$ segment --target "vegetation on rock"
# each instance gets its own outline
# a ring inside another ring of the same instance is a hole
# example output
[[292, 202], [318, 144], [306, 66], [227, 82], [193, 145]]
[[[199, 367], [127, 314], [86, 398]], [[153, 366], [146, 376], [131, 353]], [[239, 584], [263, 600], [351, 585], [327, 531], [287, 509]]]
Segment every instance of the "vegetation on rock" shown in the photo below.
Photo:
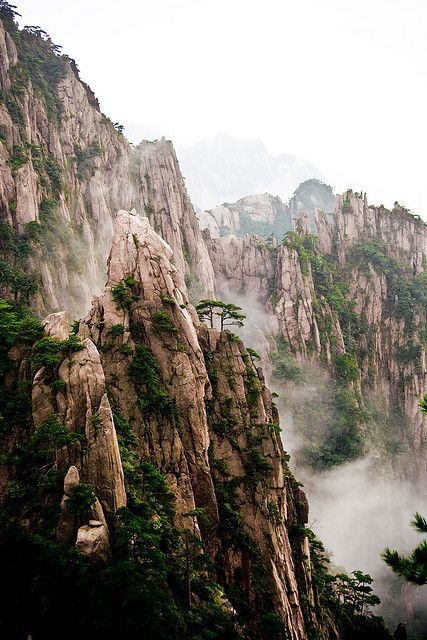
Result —
[[217, 300], [203, 299], [196, 306], [197, 313], [202, 321], [208, 321], [210, 328], [214, 328], [215, 324], [215, 316], [219, 317], [219, 327], [221, 331], [227, 326], [232, 326], [232, 325], [241, 327], [246, 316], [242, 312], [241, 307], [231, 303], [227, 303]]

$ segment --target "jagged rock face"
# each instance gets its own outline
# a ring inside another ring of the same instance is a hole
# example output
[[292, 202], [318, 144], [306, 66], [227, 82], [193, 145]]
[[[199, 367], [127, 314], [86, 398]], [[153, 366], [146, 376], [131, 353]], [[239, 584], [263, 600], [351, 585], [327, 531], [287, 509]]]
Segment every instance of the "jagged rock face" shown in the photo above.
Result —
[[311, 279], [306, 280], [302, 273], [297, 253], [286, 247], [280, 247], [277, 265], [277, 303], [275, 307], [275, 312], [280, 319], [281, 332], [294, 347], [296, 351], [300, 351], [307, 356], [306, 345], [313, 335], [317, 351], [321, 350], [318, 326], [313, 309], [313, 301], [315, 297], [314, 285]]
[[185, 189], [175, 152], [172, 145], [169, 141], [163, 140], [157, 143], [142, 141], [137, 150], [137, 161], [142, 187], [142, 196], [145, 211], [148, 216], [153, 227], [168, 243], [172, 249], [177, 270], [186, 276], [187, 283], [197, 289], [195, 278], [200, 281], [199, 294], [213, 295], [214, 289], [214, 276], [208, 253], [202, 239], [200, 229], [192, 205]]
[[114, 214], [121, 208], [136, 208], [141, 215], [147, 212], [153, 224], [173, 248], [176, 264], [203, 295], [213, 295], [213, 273], [192, 206], [189, 200], [172, 144], [164, 140], [153, 143], [143, 143], [135, 150], [99, 110], [97, 102], [89, 88], [80, 81], [73, 65], [62, 62], [62, 76], [49, 99], [58, 101], [57, 120], [52, 115], [43, 97], [29, 80], [18, 92], [13, 79], [22, 65], [21, 49], [4, 29], [0, 21], [1, 64], [0, 88], [6, 97], [0, 104], [0, 218], [21, 233], [28, 230], [27, 224], [32, 223], [30, 270], [40, 274], [42, 290], [31, 302], [41, 311], [67, 309], [72, 315], [82, 315], [88, 310], [92, 296], [101, 292], [104, 283], [105, 265], [111, 243]]
[[[83, 481], [90, 483], [99, 499], [106, 514], [112, 516], [118, 508], [126, 505], [123, 470], [118, 447], [117, 437], [110, 407], [105, 388], [105, 378], [98, 351], [91, 340], [85, 339], [82, 349], [72, 354], [59, 365], [58, 378], [63, 384], [61, 390], [55, 393], [46, 378], [46, 373], [44, 368], [37, 372], [34, 379], [32, 395], [32, 408], [34, 424], [36, 428], [51, 416], [57, 414], [62, 423], [73, 433], [84, 433], [84, 447], [80, 442], [58, 449], [56, 462], [59, 467], [75, 467]], [[58, 314], [53, 314], [45, 320], [46, 333], [51, 335], [58, 327]]]
[[207, 238], [206, 243], [216, 277], [216, 287], [220, 295], [230, 298], [234, 293], [249, 292], [259, 300], [265, 303], [270, 295], [274, 280], [275, 270], [274, 258], [277, 252], [277, 246], [275, 242], [269, 243], [258, 237], [252, 236], [239, 237], [235, 236], [224, 236], [220, 238]]
[[280, 241], [285, 233], [293, 228], [294, 221], [303, 215], [307, 216], [307, 226], [312, 232], [316, 232], [316, 212], [332, 213], [335, 209], [336, 201], [332, 188], [316, 179], [312, 179], [301, 183], [286, 204], [278, 197], [267, 193], [256, 195], [248, 195], [231, 204], [226, 202], [210, 210], [198, 213], [197, 217], [202, 230], [208, 229], [212, 239], [231, 234], [239, 236], [254, 233], [265, 238], [273, 235]]
[[345, 264], [345, 253], [347, 248], [366, 238], [374, 238], [385, 242], [391, 254], [403, 262], [405, 267], [417, 274], [425, 269], [424, 265], [427, 257], [426, 225], [416, 216], [412, 216], [409, 211], [396, 202], [394, 207], [390, 212], [384, 207], [368, 206], [366, 194], [357, 194], [350, 190], [337, 197], [337, 204], [332, 217], [319, 212], [317, 223], [320, 246], [322, 251], [327, 254], [336, 251], [341, 262]]
[[[366, 197], [349, 192], [337, 198], [334, 214], [317, 213], [318, 245], [321, 254], [335, 261], [348, 288], [347, 298], [355, 302], [355, 312], [360, 319], [362, 330], [358, 340], [360, 376], [359, 385], [363, 393], [380, 399], [389, 412], [396, 412], [410, 419], [403, 438], [417, 459], [417, 473], [423, 476], [425, 467], [422, 450], [426, 435], [426, 422], [417, 405], [426, 384], [426, 364], [421, 335], [427, 320], [421, 306], [411, 321], [403, 319], [406, 311], [414, 304], [398, 286], [395, 293], [391, 292], [387, 274], [375, 262], [376, 246], [397, 262], [398, 277], [410, 283], [416, 277], [420, 278], [426, 263], [427, 239], [426, 225], [397, 204], [392, 211], [367, 205]], [[315, 364], [327, 364], [333, 374], [333, 357], [349, 350], [345, 343], [346, 324], [341, 325], [338, 316], [318, 286], [309, 261], [303, 260], [291, 242], [272, 251], [262, 250], [260, 238], [255, 236], [211, 238], [206, 234], [207, 244], [220, 290], [231, 300], [233, 295], [252, 296], [255, 291], [259, 302], [267, 306], [277, 319], [280, 333], [298, 359]], [[309, 219], [304, 215], [295, 221], [296, 232], [303, 239], [309, 232]], [[354, 252], [366, 245], [374, 255], [359, 262], [354, 260]], [[328, 277], [321, 285], [328, 287]], [[418, 286], [426, 288], [421, 279]], [[399, 303], [402, 309], [393, 310]]]
[[[427, 370], [425, 352], [421, 336], [426, 324], [426, 310], [420, 309], [411, 322], [418, 330], [412, 335], [405, 318], [390, 313], [390, 293], [386, 275], [370, 264], [363, 269], [351, 267], [352, 248], [372, 240], [384, 243], [388, 255], [396, 259], [401, 266], [401, 271], [410, 279], [423, 273], [427, 263], [427, 225], [396, 203], [393, 210], [389, 211], [383, 207], [368, 206], [366, 194], [357, 194], [349, 191], [337, 198], [337, 206], [332, 218], [318, 214], [319, 246], [327, 254], [335, 255], [342, 266], [349, 271], [350, 296], [356, 303], [356, 312], [362, 314], [370, 328], [370, 339], [365, 339], [364, 346], [368, 352], [362, 364], [362, 382], [384, 398], [389, 408], [395, 406], [410, 420], [410, 435], [417, 454], [423, 458], [422, 448], [427, 434], [426, 417], [419, 411], [418, 402], [427, 384]], [[418, 352], [412, 357], [404, 357], [414, 344]], [[402, 303], [407, 311], [412, 307], [412, 301], [402, 298]], [[424, 464], [419, 459], [417, 467], [424, 478]], [[396, 292], [394, 300], [399, 300]]]
[[232, 235], [243, 236], [250, 233], [255, 233], [266, 238], [272, 235], [278, 238], [282, 237], [286, 231], [292, 229], [292, 218], [289, 207], [278, 197], [267, 193], [258, 195], [248, 195], [234, 203], [225, 203], [198, 215], [199, 222], [201, 229], [209, 229], [212, 238], [221, 236]]
[[[264, 608], [271, 597], [270, 606], [285, 619], [290, 638], [305, 638], [306, 634], [300, 599], [301, 591], [297, 581], [294, 560], [288, 533], [292, 527], [306, 522], [305, 517], [297, 513], [293, 499], [291, 478], [285, 462], [280, 436], [276, 430], [278, 417], [264, 383], [261, 370], [256, 368], [241, 342], [230, 339], [229, 335], [212, 330], [201, 329], [199, 333], [204, 352], [209, 361], [209, 369], [212, 386], [212, 398], [209, 402], [209, 420], [211, 436], [211, 458], [216, 482], [222, 489], [222, 500], [226, 499], [228, 505], [238, 503], [242, 515], [243, 535], [248, 534], [258, 548], [256, 552], [238, 548], [232, 535], [241, 536], [242, 532], [232, 529], [232, 522], [221, 522], [224, 531], [220, 539], [220, 551], [218, 558], [223, 569], [227, 586], [236, 586], [244, 591], [254, 611]], [[262, 587], [253, 581], [257, 563], [264, 567], [258, 576], [259, 583], [266, 581], [268, 593], [262, 591]]]
[[315, 214], [319, 211], [326, 213], [332, 213], [335, 209], [336, 201], [331, 187], [320, 181], [315, 179], [310, 179], [300, 184], [288, 202], [288, 206], [293, 219], [299, 218], [303, 214], [307, 215], [309, 220], [309, 225], [312, 232], [316, 232]]
[[[128, 421], [137, 439], [140, 458], [152, 460], [164, 474], [177, 499], [177, 518], [183, 526], [192, 526], [193, 520], [184, 514], [196, 508], [204, 508], [209, 524], [199, 523], [203, 538], [217, 566], [219, 583], [242, 587], [253, 608], [250, 624], [257, 624], [259, 611], [269, 606], [284, 620], [290, 638], [303, 640], [307, 637], [300, 599], [302, 593], [313, 600], [309, 565], [303, 560], [304, 538], [297, 535], [291, 547], [288, 531], [305, 522], [308, 516], [297, 506], [304, 503], [303, 496], [283, 462], [284, 454], [277, 428], [277, 416], [260, 370], [256, 369], [241, 342], [230, 334], [207, 329], [201, 325], [182, 288], [181, 276], [171, 262], [172, 250], [155, 232], [147, 219], [121, 210], [116, 219], [106, 292], [95, 300], [93, 307], [80, 329], [81, 337], [90, 336], [99, 349], [115, 413]], [[231, 544], [228, 522], [220, 520], [223, 507], [222, 484], [232, 480], [238, 488], [237, 499], [246, 542], [256, 548], [255, 556], [250, 555], [240, 539]], [[166, 394], [178, 411], [165, 410], [149, 381], [154, 375], [165, 400]], [[131, 297], [120, 304], [117, 287], [127, 281]], [[228, 419], [234, 432], [226, 437], [218, 436], [218, 422], [223, 424]], [[81, 542], [91, 549], [93, 530], [78, 530]], [[143, 378], [139, 380], [136, 364], [142, 356], [145, 366]], [[224, 478], [219, 472], [216, 458], [228, 469]], [[258, 571], [262, 571], [265, 582], [262, 590], [258, 582]], [[264, 465], [262, 479], [257, 478], [259, 464]]]
[[[81, 331], [90, 334], [103, 353], [103, 365], [116, 406], [139, 435], [142, 455], [154, 460], [169, 480], [177, 496], [181, 513], [192, 510], [195, 506], [205, 508], [214, 523], [217, 519], [217, 509], [208, 463], [209, 440], [204, 402], [207, 376], [193, 321], [195, 313], [188, 304], [182, 278], [175, 266], [171, 264], [172, 250], [154, 231], [147, 219], [122, 211], [118, 214], [109, 264], [107, 292], [97, 300]], [[140, 339], [148, 353], [154, 357], [159, 377], [158, 385], [163, 385], [178, 413], [152, 410], [148, 413], [142, 409], [138, 397], [138, 391], [129, 373], [132, 355], [138, 354]], [[120, 308], [114, 298], [114, 287], [130, 276], [135, 283], [135, 299], [130, 307]], [[124, 327], [121, 336], [112, 342], [111, 336], [112, 326]], [[166, 319], [167, 327], [159, 327], [159, 322]]]

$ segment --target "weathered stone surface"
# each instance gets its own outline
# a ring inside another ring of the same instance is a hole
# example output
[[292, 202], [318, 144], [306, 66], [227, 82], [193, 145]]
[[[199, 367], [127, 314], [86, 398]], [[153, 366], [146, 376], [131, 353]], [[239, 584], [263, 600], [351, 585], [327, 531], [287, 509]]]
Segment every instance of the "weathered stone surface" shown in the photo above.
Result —
[[[171, 262], [172, 251], [168, 244], [153, 230], [148, 219], [121, 210], [116, 217], [115, 229], [110, 257], [106, 293], [95, 301], [92, 310], [81, 329], [82, 335], [89, 335], [100, 346], [111, 344], [109, 349], [102, 348], [102, 362], [114, 400], [123, 414], [141, 436], [143, 449], [156, 461], [176, 492], [181, 513], [192, 509], [196, 506], [205, 508], [212, 522], [216, 522], [218, 516], [208, 461], [209, 440], [204, 400], [204, 391], [208, 379], [193, 320], [198, 318], [188, 303], [181, 275]], [[147, 417], [141, 410], [136, 389], [128, 374], [130, 355], [119, 348], [124, 344], [133, 356], [141, 340], [155, 357], [161, 379], [177, 409], [179, 417], [152, 415]], [[133, 277], [135, 299], [129, 308], [122, 309], [117, 307], [111, 290], [127, 276]], [[155, 319], [157, 313], [166, 314], [172, 324], [169, 332], [156, 329]], [[123, 325], [123, 334], [112, 344], [109, 335], [112, 325]], [[137, 325], [139, 338], [134, 335]]]
[[[390, 255], [399, 261], [408, 278], [420, 273], [425, 269], [427, 251], [427, 226], [396, 203], [392, 212], [382, 207], [369, 207], [365, 193], [361, 195], [349, 191], [337, 197], [335, 210], [331, 215], [318, 211], [316, 216], [320, 251], [326, 256], [334, 255], [345, 272], [344, 278], [349, 284], [348, 297], [356, 302], [355, 310], [367, 326], [366, 335], [360, 337], [359, 347], [367, 353], [359, 364], [361, 368], [361, 390], [379, 397], [389, 412], [397, 408], [409, 419], [412, 426], [408, 433], [417, 463], [415, 468], [424, 478], [425, 466], [422, 444], [427, 432], [426, 419], [419, 410], [418, 401], [425, 388], [427, 374], [424, 348], [416, 334], [413, 340], [421, 355], [415, 361], [404, 363], [400, 355], [407, 352], [408, 336], [403, 319], [395, 318], [388, 313], [389, 299], [386, 276], [371, 265], [364, 265], [362, 270], [352, 267], [351, 248], [359, 243], [374, 240], [384, 242]], [[230, 299], [236, 296], [256, 297], [277, 319], [280, 333], [286, 340], [296, 357], [317, 365], [322, 362], [331, 364], [333, 351], [339, 354], [345, 353], [343, 330], [337, 315], [316, 289], [309, 263], [303, 270], [296, 251], [286, 246], [265, 250], [256, 236], [212, 238], [206, 233], [208, 247], [217, 280], [217, 288]], [[303, 215], [295, 221], [296, 232], [304, 235], [310, 232], [308, 219]], [[415, 321], [421, 328], [426, 319], [418, 316]], [[319, 329], [319, 323], [328, 324], [329, 330]], [[296, 210], [304, 213], [300, 206], [295, 203]]]
[[[90, 483], [109, 516], [126, 503], [123, 472], [113, 418], [105, 389], [105, 378], [98, 351], [90, 339], [85, 339], [82, 344], [82, 349], [74, 353], [59, 366], [58, 378], [64, 382], [65, 389], [53, 394], [51, 386], [45, 382], [45, 370], [41, 369], [36, 375], [33, 384], [32, 398], [33, 419], [36, 427], [56, 413], [63, 424], [72, 432], [79, 433], [84, 429], [85, 447], [82, 453], [79, 442], [60, 449], [57, 453], [57, 464], [61, 467], [71, 465], [71, 469], [77, 469], [82, 481]], [[65, 314], [53, 314], [47, 318], [47, 329], [63, 337]]]
[[216, 278], [216, 288], [220, 295], [228, 298], [237, 293], [246, 293], [257, 298], [259, 302], [266, 303], [273, 283], [275, 272], [275, 259], [277, 252], [277, 242], [268, 243], [260, 237], [252, 235], [248, 235], [243, 237], [231, 236], [209, 239], [206, 242]]
[[73, 489], [79, 484], [80, 480], [78, 469], [72, 465], [69, 469], [65, 477], [64, 482], [64, 493], [66, 496], [70, 496]]
[[240, 236], [250, 232], [256, 233], [264, 237], [274, 234], [281, 237], [288, 230], [292, 229], [292, 218], [289, 207], [278, 197], [266, 193], [254, 195], [248, 195], [233, 203], [225, 203], [217, 206], [210, 210], [197, 215], [201, 229], [209, 229], [212, 238], [230, 234]]
[[90, 521], [97, 524], [89, 524], [79, 527], [77, 534], [76, 547], [82, 554], [87, 556], [92, 560], [104, 563], [107, 563], [110, 556], [110, 550], [108, 530], [105, 525], [96, 521]]
[[332, 253], [333, 240], [341, 262], [345, 262], [345, 252], [348, 247], [368, 238], [376, 238], [385, 242], [390, 253], [400, 260], [411, 270], [418, 272], [423, 270], [423, 263], [427, 258], [427, 225], [411, 215], [409, 211], [396, 202], [394, 207], [390, 212], [382, 205], [378, 207], [368, 205], [366, 194], [357, 194], [350, 190], [337, 196], [337, 204], [333, 216], [328, 216], [320, 212], [317, 217], [317, 225], [321, 249], [326, 253]]
[[[265, 387], [261, 370], [256, 369], [242, 343], [232, 338], [227, 332], [222, 333], [200, 327], [199, 336], [204, 352], [208, 355], [213, 382], [209, 416], [213, 473], [217, 485], [235, 486], [235, 497], [242, 519], [243, 530], [257, 546], [274, 608], [285, 621], [289, 636], [293, 640], [306, 638], [306, 627], [301, 606], [301, 595], [308, 597], [305, 586], [297, 582], [298, 548], [302, 554], [303, 536], [292, 549], [288, 532], [296, 524], [303, 524], [307, 511], [299, 515], [296, 506], [301, 496], [289, 472], [289, 477], [285, 476], [284, 453], [279, 433], [271, 425], [277, 424], [278, 417], [269, 392]], [[252, 606], [252, 614], [256, 615], [257, 592], [261, 585], [252, 581], [250, 571], [257, 560], [237, 545], [230, 545], [220, 537], [219, 546], [226, 572], [226, 585], [242, 588]], [[255, 458], [263, 461], [263, 471], [257, 472], [253, 462]], [[307, 569], [300, 566], [301, 574], [305, 575]]]
[[76, 517], [68, 512], [67, 508], [67, 504], [69, 497], [80, 482], [80, 478], [78, 470], [75, 466], [71, 465], [64, 479], [64, 493], [60, 507], [60, 515], [57, 526], [56, 531], [57, 540], [62, 543], [70, 544], [74, 544], [76, 537], [77, 521]]
[[201, 295], [212, 296], [214, 292], [214, 276], [208, 253], [204, 244], [194, 210], [189, 198], [181, 175], [177, 158], [171, 142], [164, 139], [154, 142], [143, 141], [136, 150], [141, 184], [141, 196], [143, 207], [135, 205], [138, 212], [147, 214], [153, 227], [166, 241], [173, 251], [174, 261], [178, 271], [187, 277], [187, 281], [193, 284], [194, 296]]
[[37, 177], [32, 165], [29, 161], [17, 171], [15, 176], [16, 196], [16, 210], [15, 215], [18, 226], [22, 231], [26, 224], [34, 221], [38, 221], [39, 217], [39, 213], [38, 209], [39, 205], [37, 190]]
[[48, 315], [44, 320], [43, 324], [45, 332], [48, 335], [59, 340], [64, 340], [68, 338], [70, 334], [70, 328], [68, 314], [65, 312], [59, 312]]

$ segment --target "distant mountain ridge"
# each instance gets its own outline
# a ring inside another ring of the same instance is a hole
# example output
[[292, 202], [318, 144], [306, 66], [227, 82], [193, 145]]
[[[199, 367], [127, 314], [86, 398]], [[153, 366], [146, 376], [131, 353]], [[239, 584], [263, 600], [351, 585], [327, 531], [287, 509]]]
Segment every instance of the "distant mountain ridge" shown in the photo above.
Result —
[[313, 178], [301, 183], [292, 196], [286, 203], [279, 197], [268, 193], [248, 195], [232, 203], [225, 202], [207, 211], [196, 213], [201, 230], [209, 229], [210, 237], [215, 238], [227, 235], [243, 236], [247, 234], [253, 233], [266, 238], [273, 236], [281, 240], [284, 234], [293, 228], [295, 219], [305, 213], [309, 228], [314, 232], [316, 231], [315, 212], [320, 211], [327, 213], [333, 213], [336, 203], [332, 188], [319, 180]]
[[311, 178], [316, 178], [324, 182], [325, 178], [315, 166], [291, 155], [283, 154], [276, 156], [270, 155], [261, 141], [246, 141], [224, 134], [219, 134], [211, 142], [204, 141], [177, 152], [182, 171], [186, 181], [186, 186], [192, 202], [202, 209], [209, 209], [224, 202], [233, 202], [249, 194], [269, 192], [285, 201], [289, 199], [299, 184]]

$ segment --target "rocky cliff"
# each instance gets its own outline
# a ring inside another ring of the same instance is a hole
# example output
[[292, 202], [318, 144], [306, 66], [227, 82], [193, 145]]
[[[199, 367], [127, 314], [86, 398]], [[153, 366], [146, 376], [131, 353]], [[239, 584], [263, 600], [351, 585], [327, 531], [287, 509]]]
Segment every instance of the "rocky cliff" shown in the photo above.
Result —
[[[91, 90], [80, 81], [75, 61], [60, 55], [48, 36], [38, 28], [16, 29], [12, 8], [2, 5], [0, 32], [0, 288], [3, 299], [0, 304], [0, 494], [1, 498], [0, 559], [8, 592], [0, 604], [0, 628], [9, 638], [57, 638], [84, 638], [103, 633], [103, 637], [159, 639], [341, 639], [354, 637], [389, 638], [380, 621], [359, 614], [355, 580], [352, 606], [342, 606], [339, 583], [328, 571], [324, 548], [308, 528], [307, 498], [290, 471], [281, 439], [278, 414], [254, 352], [247, 349], [236, 335], [202, 325], [191, 302], [219, 291], [250, 293], [275, 314], [281, 338], [275, 335], [276, 369], [295, 372], [294, 359], [329, 366], [360, 413], [359, 393], [367, 385], [383, 387], [402, 413], [412, 411], [421, 375], [417, 358], [421, 350], [424, 227], [405, 212], [374, 210], [351, 193], [340, 199], [334, 217], [319, 216], [319, 241], [313, 240], [303, 219], [282, 245], [253, 236], [203, 239], [170, 141], [144, 142], [132, 149], [120, 130], [103, 115]], [[258, 215], [256, 198], [243, 199], [253, 222], [283, 211], [282, 205], [268, 195]], [[379, 242], [388, 241], [386, 216], [395, 216], [399, 245], [390, 256]], [[411, 296], [411, 317], [399, 316], [402, 296]], [[368, 311], [354, 309], [349, 300], [350, 283], [360, 306], [368, 300]], [[385, 367], [396, 367], [400, 386], [384, 377]], [[378, 243], [359, 247], [366, 234]], [[366, 222], [352, 221], [360, 206]], [[382, 295], [380, 308], [372, 290]]]
[[172, 145], [165, 140], [152, 143], [144, 142], [135, 149], [101, 112], [91, 90], [80, 81], [74, 61], [59, 56], [49, 38], [36, 30], [19, 31], [9, 23], [7, 30], [0, 24], [0, 63], [2, 71], [0, 78], [0, 215], [2, 222], [13, 229], [2, 242], [2, 262], [0, 286], [5, 290], [11, 290], [16, 297], [28, 297], [41, 312], [65, 308], [79, 316], [87, 310], [92, 295], [102, 290], [106, 259], [111, 243], [114, 214], [121, 208], [135, 208], [146, 215], [173, 247], [176, 263], [189, 282], [196, 282], [200, 292], [212, 294], [213, 290], [213, 274], [192, 207], [186, 192]]
[[228, 235], [244, 236], [250, 234], [255, 234], [267, 239], [273, 236], [280, 241], [284, 234], [293, 228], [295, 220], [303, 214], [308, 217], [308, 223], [312, 231], [316, 231], [315, 216], [316, 211], [320, 210], [327, 213], [333, 213], [335, 206], [335, 199], [331, 187], [316, 179], [310, 179], [300, 184], [292, 196], [286, 203], [278, 196], [274, 196], [267, 193], [256, 195], [248, 195], [233, 203], [226, 202], [207, 211], [198, 212], [197, 216], [202, 230], [208, 230], [212, 239]]
[[[255, 292], [259, 302], [268, 309], [278, 323], [278, 335], [285, 360], [289, 363], [293, 357], [295, 366], [325, 367], [336, 381], [351, 392], [351, 402], [363, 409], [363, 413], [351, 423], [356, 432], [348, 439], [361, 439], [349, 454], [350, 458], [373, 446], [382, 450], [384, 457], [396, 446], [393, 458], [404, 452], [417, 456], [418, 462], [413, 471], [423, 479], [425, 470], [424, 453], [426, 423], [417, 406], [426, 384], [425, 338], [426, 322], [426, 274], [427, 228], [424, 222], [396, 203], [393, 210], [368, 205], [366, 195], [349, 192], [337, 197], [334, 213], [328, 214], [319, 210], [316, 220], [317, 235], [311, 235], [307, 217], [297, 218], [294, 232], [287, 233], [281, 246], [270, 244], [255, 236], [210, 238], [208, 233], [207, 244], [221, 294], [231, 298], [235, 295], [252, 297]], [[380, 405], [392, 423], [379, 425], [377, 411]], [[282, 383], [294, 383], [295, 368], [281, 376]], [[397, 463], [402, 474], [411, 475], [406, 462]], [[318, 443], [314, 435], [313, 448], [330, 447], [333, 443]], [[346, 460], [335, 450], [336, 462]], [[277, 359], [280, 355], [274, 347], [272, 354]]]
[[[211, 598], [197, 582], [196, 558], [208, 555], [210, 561], [198, 578], [209, 575], [223, 592], [220, 608], [224, 617], [233, 606], [235, 637], [270, 637], [271, 632], [297, 640], [306, 640], [310, 628], [323, 634], [338, 633], [320, 606], [310, 562], [310, 544], [304, 527], [308, 516], [307, 500], [289, 471], [280, 437], [277, 413], [262, 376], [241, 341], [232, 334], [202, 327], [187, 297], [181, 274], [171, 262], [172, 249], [152, 228], [147, 218], [120, 210], [116, 218], [105, 293], [95, 299], [88, 317], [71, 334], [65, 314], [48, 315], [42, 328], [36, 321], [17, 323], [12, 370], [1, 389], [18, 403], [18, 382], [31, 392], [26, 429], [16, 424], [12, 413], [6, 415], [9, 429], [3, 432], [2, 448], [6, 453], [7, 482], [2, 485], [6, 514], [40, 544], [48, 545], [52, 526], [59, 544], [73, 545], [98, 566], [116, 566], [118, 540], [130, 530], [131, 548], [150, 539], [140, 538], [141, 514], [150, 477], [147, 467], [159, 471], [174, 502], [173, 525], [186, 542], [182, 552], [196, 583], [187, 585], [189, 597], [208, 606]], [[26, 630], [37, 637], [37, 629], [49, 630], [51, 613], [28, 618]], [[178, 603], [183, 596], [179, 586], [168, 585]], [[12, 317], [13, 311], [5, 307], [1, 310]], [[81, 635], [78, 623], [70, 626]], [[29, 470], [33, 486], [27, 486]]]

